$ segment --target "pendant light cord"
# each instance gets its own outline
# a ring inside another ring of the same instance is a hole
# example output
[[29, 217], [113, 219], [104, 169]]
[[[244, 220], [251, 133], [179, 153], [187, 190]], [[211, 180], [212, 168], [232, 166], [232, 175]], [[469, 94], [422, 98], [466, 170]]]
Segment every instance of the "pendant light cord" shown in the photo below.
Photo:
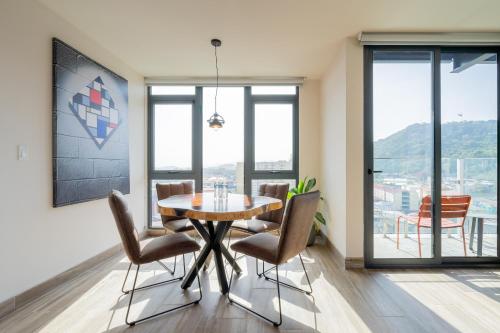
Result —
[[214, 46], [215, 55], [216, 73], [216, 84], [215, 99], [214, 110], [214, 114], [217, 115], [217, 97], [218, 93], [219, 77], [218, 61], [217, 50], [217, 46]]

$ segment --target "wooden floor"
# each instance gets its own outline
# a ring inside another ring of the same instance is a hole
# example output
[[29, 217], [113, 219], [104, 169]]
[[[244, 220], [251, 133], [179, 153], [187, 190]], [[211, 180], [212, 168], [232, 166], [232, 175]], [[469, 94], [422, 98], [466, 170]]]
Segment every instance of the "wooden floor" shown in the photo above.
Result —
[[[69, 282], [62, 285], [45, 296], [0, 320], [0, 332], [176, 332], [180, 333], [207, 332], [348, 332], [500, 332], [500, 270], [425, 270], [369, 271], [365, 270], [347, 271], [341, 269], [329, 250], [323, 246], [315, 246], [306, 250], [303, 256], [313, 284], [314, 298], [282, 287], [283, 325], [278, 329], [232, 305], [219, 293], [216, 273], [212, 267], [202, 275], [203, 299], [199, 305], [158, 318], [130, 328], [123, 323], [129, 296], [121, 296], [120, 288], [128, 265], [127, 259], [121, 255], [113, 258]], [[253, 306], [270, 315], [276, 315], [277, 301], [274, 284], [256, 277], [254, 273], [255, 265], [253, 259], [243, 258], [239, 260], [244, 272], [234, 284], [235, 296], [248, 300]], [[149, 314], [197, 296], [197, 288], [195, 283], [189, 293], [183, 294], [177, 283], [140, 292], [134, 302], [132, 316]], [[141, 268], [140, 283], [148, 283], [159, 281], [170, 277], [157, 263]], [[306, 282], [298, 261], [294, 260], [286, 266], [287, 272], [283, 272], [283, 278], [304, 287]], [[177, 270], [182, 271], [179, 262]]]

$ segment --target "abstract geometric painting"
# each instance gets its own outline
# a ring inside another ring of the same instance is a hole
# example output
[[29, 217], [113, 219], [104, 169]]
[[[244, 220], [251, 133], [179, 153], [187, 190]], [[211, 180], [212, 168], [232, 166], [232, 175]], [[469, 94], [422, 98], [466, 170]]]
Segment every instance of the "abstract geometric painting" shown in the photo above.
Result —
[[115, 109], [114, 101], [99, 75], [96, 79], [91, 82], [79, 92], [73, 96], [69, 103], [70, 107], [100, 149], [118, 127], [120, 123], [119, 110]]
[[53, 42], [53, 206], [55, 207], [102, 198], [106, 197], [113, 188], [125, 193], [130, 193], [128, 131], [128, 84], [127, 80], [103, 66], [61, 41], [54, 38]]

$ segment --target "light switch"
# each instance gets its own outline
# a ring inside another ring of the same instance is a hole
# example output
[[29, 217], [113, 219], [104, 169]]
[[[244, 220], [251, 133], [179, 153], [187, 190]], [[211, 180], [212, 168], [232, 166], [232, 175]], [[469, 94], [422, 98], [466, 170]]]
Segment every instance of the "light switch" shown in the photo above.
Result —
[[28, 160], [28, 150], [26, 145], [18, 145], [18, 160]]

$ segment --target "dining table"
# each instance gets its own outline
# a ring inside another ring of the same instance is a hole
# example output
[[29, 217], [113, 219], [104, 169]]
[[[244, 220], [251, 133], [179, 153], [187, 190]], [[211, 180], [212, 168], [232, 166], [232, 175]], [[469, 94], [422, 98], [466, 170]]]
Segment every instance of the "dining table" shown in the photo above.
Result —
[[[194, 264], [185, 277], [181, 285], [183, 289], [189, 288], [195, 279], [198, 271], [202, 268], [210, 254], [213, 253], [221, 293], [226, 294], [229, 288], [223, 260], [223, 256], [238, 274], [242, 270], [222, 241], [235, 220], [250, 219], [255, 216], [274, 210], [281, 209], [283, 204], [281, 200], [264, 196], [253, 196], [241, 194], [228, 193], [224, 196], [217, 196], [212, 192], [206, 192], [182, 195], [173, 195], [166, 199], [157, 201], [160, 215], [183, 217], [188, 218], [205, 242]], [[201, 221], [205, 221], [204, 225]]]

